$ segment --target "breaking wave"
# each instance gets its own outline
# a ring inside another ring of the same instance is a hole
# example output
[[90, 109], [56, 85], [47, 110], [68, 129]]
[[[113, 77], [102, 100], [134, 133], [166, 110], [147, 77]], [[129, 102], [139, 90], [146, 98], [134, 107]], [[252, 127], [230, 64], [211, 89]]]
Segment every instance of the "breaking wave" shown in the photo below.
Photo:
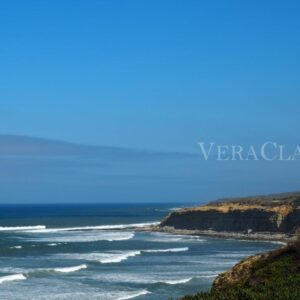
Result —
[[42, 230], [46, 228], [46, 226], [42, 225], [39, 225], [35, 226], [22, 226], [10, 227], [6, 227], [0, 226], [0, 231], [20, 231], [37, 230]]
[[270, 241], [270, 243], [282, 245], [287, 245], [287, 242], [279, 241]]
[[107, 231], [99, 233], [98, 231], [97, 233], [91, 232], [76, 232], [76, 234], [67, 233], [69, 234], [67, 234], [61, 233], [54, 236], [48, 236], [29, 238], [29, 240], [37, 242], [45, 242], [49, 243], [53, 246], [56, 246], [53, 244], [62, 243], [86, 242], [107, 241], [119, 241], [132, 239], [134, 237], [134, 233], [130, 232], [105, 232]]
[[[33, 226], [32, 228], [24, 228], [25, 231], [31, 233], [50, 233], [55, 232], [74, 231], [78, 231], [99, 230], [112, 230], [117, 229], [115, 230], [122, 229], [128, 229], [141, 228], [146, 226], [157, 225], [160, 223], [158, 222], [149, 222], [147, 223], [137, 223], [127, 224], [107, 225], [91, 226], [75, 227], [55, 228], [46, 228], [46, 226], [45, 226], [38, 228]], [[0, 229], [1, 231], [1, 226]]]
[[187, 246], [182, 248], [159, 249], [140, 250], [124, 251], [115, 251], [99, 253], [95, 252], [91, 253], [77, 253], [71, 254], [73, 253], [57, 254], [56, 256], [61, 258], [68, 259], [74, 259], [90, 261], [102, 263], [103, 264], [118, 263], [128, 259], [128, 258], [137, 256], [142, 254], [143, 253], [153, 253], [182, 252], [190, 250]]
[[3, 282], [15, 281], [20, 280], [24, 280], [27, 278], [22, 274], [12, 274], [14, 275], [9, 275], [0, 277], [0, 284], [5, 283]]
[[143, 250], [143, 252], [150, 253], [159, 253], [176, 252], [184, 252], [189, 250], [189, 248], [187, 247], [181, 247], [183, 248], [178, 248], [162, 249], [157, 249]]
[[80, 265], [71, 267], [54, 268], [53, 271], [62, 273], [66, 273], [75, 272], [83, 269], [87, 269], [87, 265], [85, 264]]
[[172, 285], [181, 284], [187, 283], [188, 282], [192, 280], [194, 278], [192, 277], [183, 279], [175, 280], [169, 280], [162, 282], [164, 283]]
[[116, 254], [108, 254], [104, 255], [104, 257], [99, 259], [99, 263], [100, 262], [104, 264], [111, 263], [116, 263], [120, 262], [124, 260], [126, 260], [130, 257], [133, 257], [141, 254], [141, 251], [131, 251], [131, 252]]
[[119, 300], [126, 300], [131, 299], [144, 295], [149, 294], [150, 292], [146, 290], [142, 290], [142, 291], [137, 292], [125, 295], [118, 298], [116, 299]]
[[23, 247], [19, 245], [15, 246], [8, 247], [11, 249], [22, 249]]
[[153, 232], [155, 233], [151, 233], [151, 236], [149, 240], [153, 242], [171, 243], [184, 242], [195, 242], [200, 243], [208, 241], [199, 236], [187, 235], [175, 235], [167, 233], [161, 233]]
[[126, 260], [130, 257], [133, 257], [141, 254], [141, 251], [122, 251], [118, 252], [97, 253], [87, 253], [79, 254], [81, 253], [73, 254], [59, 254], [56, 256], [65, 259], [73, 259], [84, 260], [102, 263], [102, 264], [117, 263]]

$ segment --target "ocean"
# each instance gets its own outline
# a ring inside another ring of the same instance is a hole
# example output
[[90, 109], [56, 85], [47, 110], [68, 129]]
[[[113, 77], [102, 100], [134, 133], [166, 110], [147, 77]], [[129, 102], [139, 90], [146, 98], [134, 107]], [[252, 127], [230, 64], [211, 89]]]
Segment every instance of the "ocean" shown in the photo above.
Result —
[[226, 270], [245, 257], [279, 247], [277, 243], [257, 241], [242, 241], [147, 232], [134, 232], [130, 227], [158, 222], [172, 210], [174, 205], [156, 204], [132, 205], [1, 205], [0, 210], [0, 299], [7, 300], [46, 300], [50, 299], [93, 300], [124, 300], [128, 299], [145, 300], [176, 299], [184, 295], [197, 293], [202, 290], [208, 290], [217, 274]]

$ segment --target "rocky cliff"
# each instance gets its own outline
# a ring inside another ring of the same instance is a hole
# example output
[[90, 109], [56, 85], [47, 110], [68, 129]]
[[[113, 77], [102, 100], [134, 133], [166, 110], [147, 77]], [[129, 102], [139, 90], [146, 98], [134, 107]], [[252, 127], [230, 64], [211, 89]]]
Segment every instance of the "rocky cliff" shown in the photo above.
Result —
[[171, 213], [161, 222], [160, 227], [171, 227], [175, 229], [188, 230], [206, 230], [250, 233], [259, 232], [294, 233], [300, 225], [300, 193], [285, 194], [225, 200], [213, 202], [203, 206], [182, 209]]

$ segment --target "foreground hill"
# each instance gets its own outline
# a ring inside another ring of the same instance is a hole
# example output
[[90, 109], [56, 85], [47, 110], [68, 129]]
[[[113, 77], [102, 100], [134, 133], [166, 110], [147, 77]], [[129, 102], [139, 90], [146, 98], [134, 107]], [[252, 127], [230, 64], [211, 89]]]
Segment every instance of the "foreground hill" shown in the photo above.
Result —
[[257, 233], [267, 233], [265, 232], [275, 233], [294, 234], [296, 230], [300, 225], [300, 192], [293, 193], [233, 199], [212, 202], [203, 206], [181, 209], [171, 213], [161, 222], [160, 229], [171, 228], [178, 230], [209, 230], [217, 232]]
[[236, 265], [229, 271], [219, 275], [215, 280], [212, 288], [210, 292], [206, 292], [200, 293], [194, 296], [185, 296], [182, 300], [267, 300], [271, 299], [294, 300], [300, 299], [300, 264], [299, 245], [293, 245], [264, 254], [253, 256], [242, 261]]

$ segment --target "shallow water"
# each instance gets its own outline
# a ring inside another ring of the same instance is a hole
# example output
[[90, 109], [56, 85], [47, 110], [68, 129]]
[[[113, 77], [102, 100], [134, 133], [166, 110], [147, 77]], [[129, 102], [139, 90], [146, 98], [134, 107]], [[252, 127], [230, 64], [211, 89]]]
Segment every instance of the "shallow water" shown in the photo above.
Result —
[[174, 206], [156, 205], [107, 205], [31, 206], [2, 206], [0, 216], [0, 255], [0, 299], [48, 299], [91, 299], [110, 300], [135, 299], [154, 300], [174, 298], [208, 289], [217, 274], [228, 269], [243, 258], [264, 251], [280, 246], [269, 242], [239, 241], [158, 233], [134, 232], [128, 224], [141, 224], [160, 221]]

